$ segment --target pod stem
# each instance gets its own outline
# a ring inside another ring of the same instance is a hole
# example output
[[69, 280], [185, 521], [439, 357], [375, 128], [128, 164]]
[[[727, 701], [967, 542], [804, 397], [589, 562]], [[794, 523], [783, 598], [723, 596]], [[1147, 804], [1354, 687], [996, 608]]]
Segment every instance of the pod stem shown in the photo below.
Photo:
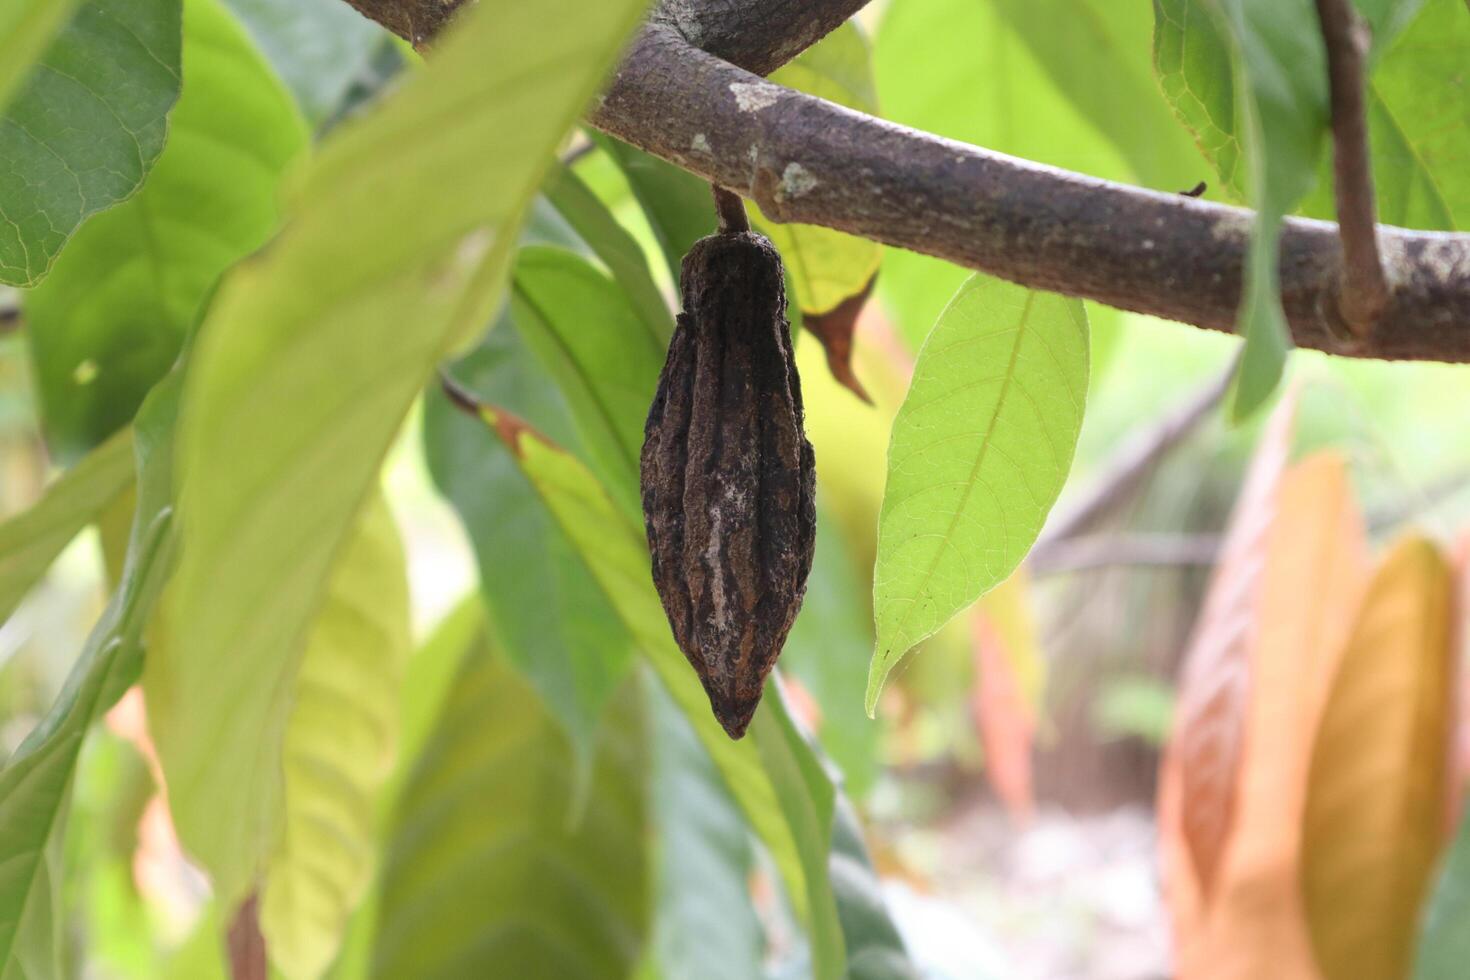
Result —
[[740, 196], [717, 185], [711, 184], [712, 191], [719, 220], [719, 233], [724, 234], [736, 234], [750, 231], [750, 225], [743, 201]]

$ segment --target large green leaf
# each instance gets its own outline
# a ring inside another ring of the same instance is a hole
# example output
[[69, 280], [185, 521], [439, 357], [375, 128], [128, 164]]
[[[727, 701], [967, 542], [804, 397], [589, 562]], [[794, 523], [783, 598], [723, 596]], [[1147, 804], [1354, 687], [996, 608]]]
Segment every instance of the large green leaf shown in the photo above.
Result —
[[606, 980], [630, 975], [646, 936], [649, 918], [649, 863], [646, 853], [646, 740], [637, 685], [625, 685], [606, 721], [592, 768], [592, 789], [584, 807], [575, 807], [572, 747], [531, 688], [484, 643], [463, 664], [439, 720], [400, 799], [385, 868], [373, 975], [390, 978], [549, 977]]
[[290, 87], [303, 114], [314, 125], [319, 125], [337, 111], [352, 84], [365, 73], [372, 56], [388, 40], [382, 28], [339, 0], [227, 0], [286, 84]]
[[651, 953], [662, 977], [710, 980], [747, 980], [761, 975], [765, 936], [751, 901], [748, 880], [754, 868], [754, 856], [744, 819], [686, 720], [662, 689], [655, 687], [651, 699], [654, 717], [652, 803], [659, 844], [657, 863], [657, 907]]
[[74, 237], [45, 282], [24, 298], [32, 355], [49, 440], [64, 454], [80, 453], [127, 423], [149, 388], [167, 371], [219, 274], [267, 240], [277, 224], [279, 176], [306, 145], [307, 135], [290, 97], [219, 0], [187, 0], [183, 62], [188, 81], [171, 117], [169, 144], [135, 197], [88, 222]]
[[[818, 226], [775, 223], [760, 219], [759, 209], [752, 205], [759, 227], [777, 247], [792, 278], [797, 305], [804, 314], [827, 314], [845, 301], [864, 292], [878, 269], [883, 251], [877, 243]], [[772, 74], [770, 80], [869, 114], [878, 112], [868, 39], [854, 22], [847, 22]]]
[[755, 831], [770, 852], [812, 940], [815, 975], [824, 979], [844, 976], [847, 942], [859, 943], [860, 937], [850, 933], [828, 873], [835, 791], [811, 747], [796, 731], [778, 690], [770, 691], [757, 714], [750, 742], [729, 741], [713, 717], [699, 683], [672, 638], [649, 575], [646, 545], [640, 529], [622, 512], [583, 464], [505, 412], [487, 408], [480, 412], [512, 451], [544, 502], [578, 550], [710, 756]]
[[60, 963], [64, 923], [56, 916], [57, 875], [67, 799], [82, 742], [93, 721], [106, 711], [137, 677], [143, 655], [143, 630], [169, 572], [176, 537], [172, 519], [173, 432], [181, 378], [177, 373], [157, 389], [140, 412], [134, 440], [139, 478], [138, 506], [122, 582], [93, 631], [50, 712], [30, 734], [0, 772], [0, 979], [15, 980], [64, 976]]
[[885, 678], [901, 656], [986, 592], [1006, 579], [1030, 549], [1066, 479], [1081, 426], [1088, 384], [1088, 328], [1081, 302], [977, 275], [959, 291], [929, 336], [918, 357], [910, 390], [895, 420], [889, 448], [888, 475], [880, 516], [874, 582], [876, 646], [869, 674], [867, 709], [872, 714]]
[[123, 433], [99, 447], [57, 480], [36, 505], [0, 525], [0, 623], [4, 622], [57, 556], [81, 529], [98, 518], [129, 487], [134, 471], [131, 433]]
[[[1124, 181], [1144, 179], [1054, 79], [1048, 65], [1035, 56], [996, 3], [971, 0], [894, 0], [884, 15], [874, 40], [874, 66], [880, 103], [886, 118], [991, 150], [1095, 176]], [[971, 272], [929, 256], [890, 248], [884, 254], [878, 289], [903, 336], [916, 351], [949, 299]], [[1101, 317], [1117, 316], [1103, 307], [1089, 307]]]
[[[475, 550], [483, 599], [490, 613], [498, 648], [535, 685], [546, 706], [568, 732], [580, 763], [586, 764], [604, 707], [633, 660], [631, 638], [595, 582], [504, 446], [486, 438], [483, 425], [453, 408], [444, 397], [434, 395], [425, 401], [424, 434], [427, 461], [436, 484], [457, 510]], [[475, 351], [454, 366], [454, 377], [471, 390], [532, 420], [542, 431], [571, 446], [576, 440], [574, 428], [556, 385], [546, 376], [515, 329], [503, 324], [487, 334]]]
[[168, 114], [180, 89], [180, 0], [89, 0], [78, 7], [70, 23], [54, 40], [0, 117], [0, 283], [31, 286], [43, 279], [67, 239], [88, 217], [130, 196], [139, 186], [164, 147]]
[[411, 646], [409, 597], [404, 553], [393, 518], [381, 495], [369, 499], [361, 525], [338, 560], [302, 658], [279, 762], [284, 770], [284, 809], [261, 895], [260, 925], [273, 961], [288, 977], [319, 977], [335, 956], [348, 919], [370, 883], [375, 848], [375, 795], [391, 771], [397, 731], [398, 685]]
[[[1297, 206], [1315, 180], [1328, 119], [1325, 56], [1315, 7], [1301, 0], [1214, 0], [1214, 9], [1206, 9], [1206, 0], [1156, 0], [1158, 63], [1167, 88], [1192, 104], [1185, 117], [1198, 120], [1201, 106], [1209, 120], [1209, 133], [1219, 132], [1219, 146], [1241, 147], [1248, 201], [1257, 211], [1246, 264], [1238, 330], [1247, 339], [1232, 407], [1239, 419], [1254, 411], [1270, 396], [1281, 376], [1290, 342], [1279, 293], [1278, 244], [1280, 220]], [[1231, 84], [1227, 64], [1233, 73], [1233, 90], [1227, 94], [1222, 87]], [[1196, 84], [1210, 93], [1202, 99], [1195, 92]], [[1217, 142], [1213, 136], [1200, 138], [1207, 147]], [[1237, 180], [1234, 163], [1225, 172]]]
[[486, 323], [500, 294], [514, 233], [557, 144], [584, 106], [642, 9], [640, 0], [613, 0], [593, 5], [557, 0], [532, 5], [496, 0], [468, 9], [422, 70], [370, 115], [338, 129], [297, 182], [282, 235], [262, 252], [236, 267], [222, 284], [199, 335], [181, 416], [179, 516], [187, 543], [168, 601], [170, 643], [148, 662], [145, 675], [152, 727], [183, 845], [233, 884], [247, 878], [254, 856], [231, 853], [228, 815], [256, 814], [278, 794], [281, 774], [259, 766], [279, 749], [284, 725], [268, 713], [293, 689], [297, 664], [331, 569], [404, 416], [435, 364], [462, 336]]
[[513, 276], [512, 313], [517, 330], [565, 394], [597, 475], [615, 492], [622, 489], [621, 501], [631, 514], [641, 513], [637, 488], [644, 423], [665, 355], [663, 339], [646, 327], [618, 285], [577, 255], [553, 248], [528, 247], [518, 253]]
[[4, 109], [15, 89], [26, 77], [36, 62], [44, 53], [56, 34], [64, 28], [78, 0], [11, 0], [0, 8], [0, 110]]
[[1180, 190], [1194, 185], [1202, 168], [1186, 134], [1178, 128], [1151, 75], [1152, 12], [1145, 2], [1121, 3], [1106, 0], [995, 0], [997, 8], [1061, 93], [1102, 136], [1112, 142], [1139, 182], [1158, 190]]

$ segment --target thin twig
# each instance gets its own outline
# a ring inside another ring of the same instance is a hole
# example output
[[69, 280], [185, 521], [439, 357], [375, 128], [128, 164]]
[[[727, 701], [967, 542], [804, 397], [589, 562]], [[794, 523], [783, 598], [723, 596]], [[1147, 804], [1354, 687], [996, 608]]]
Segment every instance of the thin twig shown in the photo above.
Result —
[[751, 231], [747, 213], [741, 197], [713, 183], [711, 187], [719, 220], [719, 230], [722, 234], [741, 233]]
[[1355, 337], [1367, 335], [1388, 305], [1388, 288], [1377, 241], [1376, 212], [1365, 104], [1365, 62], [1371, 39], [1367, 26], [1349, 0], [1316, 0], [1327, 56], [1334, 159], [1334, 187], [1342, 250], [1342, 262], [1339, 307], [1344, 322]]
[[1234, 375], [1236, 362], [1233, 358], [1227, 369], [1152, 425], [1132, 435], [1089, 488], [1069, 506], [1054, 513], [1033, 551], [1033, 557], [1089, 529], [1128, 499], [1144, 481], [1153, 468], [1204, 421], [1224, 397]]
[[0, 337], [16, 332], [21, 328], [22, 322], [21, 309], [16, 305], [0, 301]]

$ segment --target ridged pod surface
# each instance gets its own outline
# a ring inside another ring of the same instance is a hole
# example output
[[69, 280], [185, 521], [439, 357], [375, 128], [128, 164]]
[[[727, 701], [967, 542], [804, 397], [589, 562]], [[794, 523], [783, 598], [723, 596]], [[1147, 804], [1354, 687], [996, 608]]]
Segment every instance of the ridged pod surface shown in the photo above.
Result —
[[787, 319], [783, 268], [777, 251], [764, 236], [748, 232], [724, 232], [698, 240], [681, 263], [682, 308], [647, 421], [641, 460], [642, 502], [655, 582], [675, 638], [700, 677], [716, 717], [733, 739], [743, 736], [803, 599], [816, 536], [814, 453], [805, 436], [802, 400]]

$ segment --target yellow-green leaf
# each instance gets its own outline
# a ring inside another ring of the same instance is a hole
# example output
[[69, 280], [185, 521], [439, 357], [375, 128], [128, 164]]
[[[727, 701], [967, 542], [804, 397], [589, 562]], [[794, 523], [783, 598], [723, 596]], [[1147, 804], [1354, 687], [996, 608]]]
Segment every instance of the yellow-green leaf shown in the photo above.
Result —
[[976, 275], [962, 287], [931, 332], [919, 356], [910, 390], [895, 420], [888, 455], [888, 475], [880, 517], [874, 591], [877, 643], [869, 673], [867, 708], [872, 714], [887, 674], [909, 649], [930, 635], [984, 593], [1007, 578], [1030, 549], [1066, 479], [1080, 430], [1088, 384], [1088, 323], [1080, 301]]
[[0, 109], [4, 108], [15, 88], [26, 76], [51, 40], [67, 22], [78, 0], [10, 0], [0, 10]]
[[270, 842], [261, 832], [278, 808], [282, 772], [270, 764], [280, 747], [297, 665], [330, 572], [406, 412], [438, 361], [468, 331], [483, 328], [499, 296], [519, 221], [560, 140], [583, 108], [645, 5], [639, 0], [517, 2], [486, 0], [468, 9], [417, 74], [368, 115], [337, 129], [301, 177], [286, 207], [287, 223], [277, 240], [228, 274], [198, 335], [181, 416], [179, 515], [186, 543], [169, 598], [170, 642], [147, 662], [145, 679], [154, 733], [182, 843], [217, 874], [225, 892], [250, 879], [260, 856], [234, 847], [243, 822], [257, 846]]
[[99, 447], [56, 480], [39, 502], [29, 509], [0, 525], [0, 623], [4, 622], [57, 556], [81, 529], [94, 520], [127, 489], [134, 472], [132, 434], [125, 431]]
[[1421, 906], [1443, 840], [1445, 773], [1453, 683], [1451, 573], [1435, 543], [1413, 535], [1399, 542], [1379, 567], [1358, 612], [1322, 720], [1313, 751], [1303, 824], [1302, 893], [1316, 959], [1326, 980], [1394, 980], [1408, 976]]
[[336, 564], [326, 596], [303, 655], [283, 745], [284, 811], [278, 840], [269, 859], [260, 907], [260, 925], [273, 962], [289, 978], [319, 978], [333, 959], [349, 917], [370, 882], [376, 843], [373, 831], [375, 795], [391, 771], [398, 724], [398, 684], [411, 645], [409, 598], [404, 553], [392, 515], [382, 497], [370, 498], [362, 523]]

